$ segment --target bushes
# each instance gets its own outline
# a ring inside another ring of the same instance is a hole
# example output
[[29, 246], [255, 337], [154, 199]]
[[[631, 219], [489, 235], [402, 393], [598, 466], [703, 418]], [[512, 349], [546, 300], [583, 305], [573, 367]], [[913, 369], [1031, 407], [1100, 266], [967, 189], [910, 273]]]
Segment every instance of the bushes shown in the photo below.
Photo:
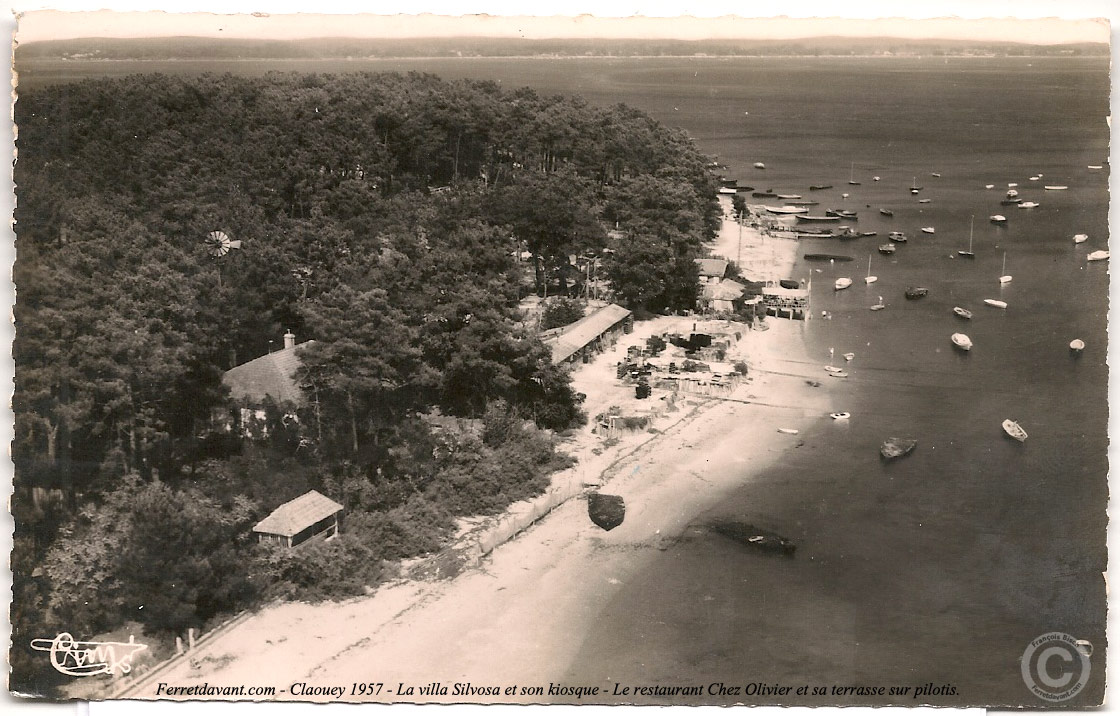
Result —
[[584, 317], [584, 306], [579, 300], [559, 297], [550, 299], [544, 308], [540, 329], [547, 330], [568, 325]]

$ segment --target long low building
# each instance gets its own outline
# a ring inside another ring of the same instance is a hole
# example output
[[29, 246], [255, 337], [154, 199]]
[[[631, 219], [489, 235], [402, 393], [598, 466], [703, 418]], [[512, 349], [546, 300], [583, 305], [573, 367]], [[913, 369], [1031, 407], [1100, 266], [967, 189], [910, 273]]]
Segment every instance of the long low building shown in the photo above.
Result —
[[596, 352], [604, 350], [615, 342], [621, 334], [633, 332], [633, 317], [631, 311], [615, 304], [610, 304], [575, 322], [562, 328], [557, 332], [543, 339], [551, 347], [553, 364], [574, 363], [578, 360], [587, 359]]

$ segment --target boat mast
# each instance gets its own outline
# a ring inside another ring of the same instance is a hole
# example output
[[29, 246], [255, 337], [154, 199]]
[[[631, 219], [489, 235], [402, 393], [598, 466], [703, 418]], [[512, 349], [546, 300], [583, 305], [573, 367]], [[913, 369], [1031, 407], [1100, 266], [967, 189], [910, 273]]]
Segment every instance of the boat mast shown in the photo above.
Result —
[[970, 234], [969, 253], [972, 253], [973, 243], [973, 233], [974, 219], [974, 215], [970, 217]]

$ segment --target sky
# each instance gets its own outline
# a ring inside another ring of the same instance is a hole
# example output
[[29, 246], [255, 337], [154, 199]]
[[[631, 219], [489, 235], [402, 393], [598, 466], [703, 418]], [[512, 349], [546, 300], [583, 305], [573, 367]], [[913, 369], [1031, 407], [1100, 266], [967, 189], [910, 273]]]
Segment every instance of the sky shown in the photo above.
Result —
[[[1012, 5], [989, 0], [930, 2], [911, 16], [931, 18], [920, 21], [898, 18], [897, 4], [881, 2], [852, 2], [839, 6], [801, 0], [786, 0], [779, 10], [793, 17], [744, 19], [730, 16], [773, 14], [773, 5], [756, 6], [746, 2], [700, 1], [695, 3], [604, 0], [600, 2], [547, 0], [531, 5], [534, 15], [596, 13], [600, 17], [518, 17], [530, 6], [499, 0], [411, 2], [392, 0], [375, 4], [379, 13], [431, 11], [430, 15], [347, 16], [336, 14], [355, 10], [355, 4], [329, 0], [313, 3], [273, 0], [218, 2], [199, 0], [192, 3], [162, 3], [163, 7], [183, 9], [213, 9], [218, 13], [154, 12], [79, 12], [34, 11], [34, 2], [19, 6], [29, 11], [21, 17], [17, 37], [20, 42], [95, 36], [116, 37], [190, 35], [217, 37], [263, 37], [283, 39], [332, 36], [367, 37], [429, 37], [459, 35], [539, 38], [552, 37], [732, 38], [786, 38], [830, 35], [1001, 40], [1042, 43], [1108, 42], [1110, 30], [1108, 21], [1100, 18], [1114, 13], [1107, 3], [1083, 0], [1062, 3], [1026, 1]], [[57, 0], [48, 4], [53, 8], [144, 7], [152, 2], [123, 1]], [[293, 14], [306, 7], [335, 14]], [[846, 19], [832, 17], [841, 6]], [[679, 17], [685, 12], [705, 17]], [[472, 12], [490, 15], [455, 16]], [[1006, 17], [1014, 11], [1020, 19]], [[1052, 17], [1060, 12], [1066, 19]]]

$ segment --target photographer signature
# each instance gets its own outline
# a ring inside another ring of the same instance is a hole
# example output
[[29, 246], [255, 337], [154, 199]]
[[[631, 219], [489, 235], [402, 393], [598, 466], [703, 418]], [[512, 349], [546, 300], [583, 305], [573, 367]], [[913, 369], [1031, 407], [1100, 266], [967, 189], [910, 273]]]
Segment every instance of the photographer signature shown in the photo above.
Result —
[[83, 642], [75, 641], [70, 633], [62, 632], [53, 639], [35, 639], [31, 641], [32, 648], [41, 651], [49, 651], [53, 667], [60, 672], [72, 676], [88, 676], [105, 673], [112, 674], [118, 670], [122, 674], [128, 674], [132, 668], [132, 660], [135, 654], [142, 650], [147, 649], [147, 645], [135, 643], [135, 636], [130, 636], [128, 642]]

